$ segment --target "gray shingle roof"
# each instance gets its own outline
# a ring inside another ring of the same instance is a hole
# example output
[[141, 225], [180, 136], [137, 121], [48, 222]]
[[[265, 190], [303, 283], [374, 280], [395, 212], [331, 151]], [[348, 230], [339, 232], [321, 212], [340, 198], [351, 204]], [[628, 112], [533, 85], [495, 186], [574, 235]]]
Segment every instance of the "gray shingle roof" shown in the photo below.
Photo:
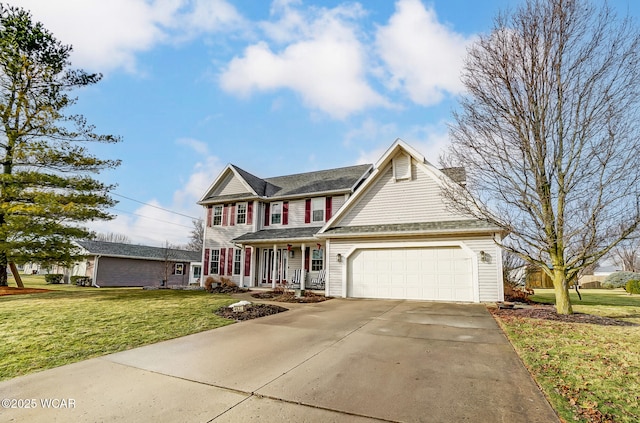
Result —
[[307, 194], [336, 191], [345, 191], [350, 190], [361, 177], [370, 169], [372, 165], [368, 164], [354, 166], [290, 175], [266, 178], [267, 185], [265, 195], [268, 197], [282, 197], [294, 195]]
[[232, 240], [234, 242], [261, 242], [273, 240], [305, 240], [314, 238], [316, 233], [322, 228], [320, 227], [301, 227], [297, 228], [275, 229], [266, 229], [251, 233], [247, 233]]
[[259, 196], [264, 196], [265, 188], [267, 183], [262, 179], [234, 165], [229, 165], [234, 168], [238, 173], [252, 188]]
[[[290, 196], [309, 195], [331, 192], [347, 192], [370, 170], [372, 165], [366, 164], [347, 167], [281, 176], [262, 179], [234, 165], [230, 165], [251, 187], [260, 197], [273, 198], [285, 198]], [[251, 194], [247, 193], [227, 196], [211, 196], [203, 200], [227, 201], [234, 200], [246, 200], [256, 197]]]
[[83, 240], [76, 242], [91, 254], [104, 256], [134, 258], [139, 259], [157, 260], [177, 262], [201, 262], [201, 253], [199, 252], [175, 249], [166, 249], [161, 247], [157, 247], [119, 243]]
[[464, 167], [453, 167], [449, 168], [444, 168], [439, 170], [455, 182], [460, 184], [466, 182], [466, 171]]
[[356, 235], [385, 234], [410, 233], [444, 233], [451, 232], [500, 231], [500, 229], [486, 222], [479, 220], [457, 220], [453, 221], [427, 222], [416, 223], [394, 224], [368, 225], [357, 226], [337, 227], [328, 229], [324, 234], [329, 237], [333, 235]]

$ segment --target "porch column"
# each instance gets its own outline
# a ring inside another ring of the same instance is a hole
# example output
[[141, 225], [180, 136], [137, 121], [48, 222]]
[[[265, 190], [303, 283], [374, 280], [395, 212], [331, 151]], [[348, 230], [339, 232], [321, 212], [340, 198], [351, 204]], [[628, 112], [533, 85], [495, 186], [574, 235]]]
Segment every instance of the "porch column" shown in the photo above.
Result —
[[300, 287], [301, 291], [305, 291], [306, 272], [305, 268], [306, 256], [306, 244], [302, 242], [301, 246], [302, 256], [301, 274]]
[[241, 265], [239, 283], [240, 288], [244, 288], [244, 284], [245, 266], [245, 259], [246, 251], [243, 245], [240, 249], [241, 251]]
[[277, 246], [275, 243], [273, 246], [273, 252], [272, 271], [272, 288], [275, 289], [276, 287], [276, 273], [277, 253]]

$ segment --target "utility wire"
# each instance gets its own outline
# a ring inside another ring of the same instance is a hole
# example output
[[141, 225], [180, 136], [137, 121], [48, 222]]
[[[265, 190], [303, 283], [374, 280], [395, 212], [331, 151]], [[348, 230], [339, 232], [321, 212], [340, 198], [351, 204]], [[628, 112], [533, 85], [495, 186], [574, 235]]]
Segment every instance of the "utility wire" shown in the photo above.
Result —
[[180, 224], [159, 219], [146, 216], [135, 213], [122, 210], [120, 210], [113, 208], [112, 210], [122, 213], [130, 214], [133, 215], [144, 218], [161, 222], [174, 225], [179, 226], [190, 229], [193, 229], [193, 227], [188, 226]]
[[145, 205], [171, 213], [192, 219], [198, 220], [202, 218], [195, 217], [177, 212], [170, 210], [151, 204], [140, 201], [123, 195], [112, 192], [110, 194], [132, 201]]

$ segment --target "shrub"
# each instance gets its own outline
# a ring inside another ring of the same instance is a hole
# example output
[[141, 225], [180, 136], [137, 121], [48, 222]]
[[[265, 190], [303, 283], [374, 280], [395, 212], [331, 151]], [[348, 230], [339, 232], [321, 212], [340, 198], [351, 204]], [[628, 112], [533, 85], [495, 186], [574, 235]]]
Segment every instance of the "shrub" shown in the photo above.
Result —
[[70, 277], [70, 283], [73, 284], [80, 286], [90, 286], [92, 281], [91, 277], [86, 276], [76, 275]]
[[48, 284], [61, 284], [63, 279], [64, 274], [46, 274], [45, 277], [45, 282]]
[[208, 276], [205, 280], [205, 288], [207, 291], [211, 291], [212, 290], [212, 286], [215, 282], [216, 283], [214, 278], [212, 276]]
[[625, 289], [629, 294], [640, 294], [640, 280], [629, 280], [626, 284]]
[[629, 280], [636, 280], [640, 279], [640, 274], [638, 273], [624, 271], [620, 271], [608, 275], [602, 283], [602, 287], [607, 288], [624, 288]]

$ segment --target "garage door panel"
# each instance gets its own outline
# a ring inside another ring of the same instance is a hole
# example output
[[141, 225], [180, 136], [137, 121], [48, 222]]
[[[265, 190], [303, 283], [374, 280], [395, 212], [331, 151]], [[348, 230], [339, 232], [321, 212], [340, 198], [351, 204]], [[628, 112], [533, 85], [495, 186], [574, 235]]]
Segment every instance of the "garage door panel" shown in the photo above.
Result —
[[359, 249], [348, 258], [348, 296], [369, 298], [414, 299], [449, 301], [474, 301], [471, 259], [465, 251], [460, 248], [398, 248], [386, 249]]

